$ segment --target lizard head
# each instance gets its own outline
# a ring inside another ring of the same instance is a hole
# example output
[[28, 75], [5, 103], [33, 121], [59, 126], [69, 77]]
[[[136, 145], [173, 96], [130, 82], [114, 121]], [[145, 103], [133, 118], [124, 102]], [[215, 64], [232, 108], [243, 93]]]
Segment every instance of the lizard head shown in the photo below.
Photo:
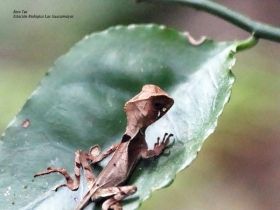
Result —
[[150, 85], [152, 84], [143, 86], [143, 87], [141, 92], [126, 103], [124, 109], [126, 113], [127, 117], [127, 128], [126, 133], [132, 137], [136, 135], [140, 129], [144, 130], [149, 126], [163, 116], [171, 108], [174, 103], [174, 101], [169, 95], [156, 85]]

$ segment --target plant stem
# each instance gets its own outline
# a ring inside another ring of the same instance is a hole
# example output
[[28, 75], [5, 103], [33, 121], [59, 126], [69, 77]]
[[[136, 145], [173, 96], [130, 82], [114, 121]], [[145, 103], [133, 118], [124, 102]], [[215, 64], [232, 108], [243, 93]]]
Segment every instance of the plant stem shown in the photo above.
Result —
[[254, 36], [249, 37], [248, 39], [240, 41], [236, 41], [237, 43], [236, 53], [237, 52], [239, 52], [253, 47], [258, 43], [258, 39]]
[[280, 43], [280, 29], [267, 24], [262, 23], [260, 22], [254, 21], [248, 18], [221, 5], [208, 0], [138, 0], [138, 2], [162, 3], [167, 3], [180, 4], [185, 6], [189, 6], [209, 13], [219, 17], [241, 28], [250, 33], [257, 38], [261, 38]]

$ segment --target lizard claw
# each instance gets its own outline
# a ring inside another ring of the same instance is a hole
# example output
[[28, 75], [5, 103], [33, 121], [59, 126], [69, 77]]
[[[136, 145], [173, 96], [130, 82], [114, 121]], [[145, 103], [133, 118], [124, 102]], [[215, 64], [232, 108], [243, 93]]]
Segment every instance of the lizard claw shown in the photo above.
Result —
[[170, 140], [170, 136], [171, 137], [174, 135], [172, 134], [167, 135], [169, 134], [167, 133], [165, 133], [165, 134], [162, 141], [161, 142], [160, 144], [160, 137], [157, 138], [157, 142], [154, 144], [154, 148], [155, 147], [162, 145], [167, 146]]
[[154, 147], [158, 146], [160, 141], [160, 136], [159, 138], [158, 136], [157, 141], [154, 145]]
[[170, 137], [171, 137], [174, 135], [172, 134], [167, 135], [169, 134], [167, 133], [166, 132], [164, 136], [161, 144], [164, 144], [166, 147], [170, 141]]
[[154, 150], [158, 156], [165, 148], [166, 148], [170, 140], [170, 137], [174, 136], [172, 135], [174, 134], [169, 134], [168, 136], [168, 133], [165, 133], [163, 138], [161, 142], [160, 141], [160, 137], [157, 138], [157, 142], [154, 145]]

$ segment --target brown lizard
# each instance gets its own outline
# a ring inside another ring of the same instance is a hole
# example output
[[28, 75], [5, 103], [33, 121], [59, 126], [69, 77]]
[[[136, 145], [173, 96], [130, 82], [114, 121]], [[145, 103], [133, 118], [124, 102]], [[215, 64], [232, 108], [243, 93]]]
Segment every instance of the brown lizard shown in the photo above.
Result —
[[[85, 208], [90, 201], [96, 201], [100, 198], [107, 198], [102, 205], [102, 210], [112, 209], [117, 210], [121, 210], [122, 208], [118, 202], [137, 191], [136, 186], [120, 186], [128, 177], [139, 160], [141, 158], [148, 158], [157, 156], [162, 153], [169, 142], [169, 138], [174, 135], [165, 133], [164, 137], [162, 141], [158, 138], [154, 146], [153, 150], [149, 150], [145, 138], [145, 129], [160, 118], [172, 107], [174, 100], [166, 93], [156, 85], [145, 85], [140, 93], [126, 103], [124, 109], [127, 116], [127, 124], [126, 131], [122, 138], [121, 142], [113, 145], [107, 150], [99, 156], [100, 150], [99, 146], [95, 145], [90, 149], [90, 153], [84, 153], [79, 150], [75, 153], [75, 179], [73, 180], [65, 169], [59, 168], [48, 167], [47, 171], [41, 172], [34, 175], [35, 177], [55, 172], [58, 172], [65, 176], [67, 183], [58, 186], [55, 190], [63, 186], [67, 186], [70, 190], [77, 190], [80, 182], [80, 167], [83, 166], [86, 180], [89, 190], [82, 200], [75, 209], [78, 210]], [[108, 163], [100, 173], [96, 179], [95, 178], [91, 169], [90, 164], [96, 163], [104, 159], [113, 152], [115, 152]], [[92, 160], [89, 164], [88, 160]]]

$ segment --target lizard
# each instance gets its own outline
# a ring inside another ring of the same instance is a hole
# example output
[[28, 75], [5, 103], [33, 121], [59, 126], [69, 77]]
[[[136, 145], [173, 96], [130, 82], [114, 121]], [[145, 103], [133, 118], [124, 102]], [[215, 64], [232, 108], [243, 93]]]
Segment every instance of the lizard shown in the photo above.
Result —
[[[137, 163], [141, 158], [148, 158], [155, 157], [161, 154], [168, 144], [170, 138], [174, 135], [165, 133], [165, 134], [161, 142], [159, 137], [158, 137], [153, 149], [149, 151], [145, 137], [145, 132], [147, 127], [162, 117], [171, 108], [175, 101], [166, 93], [162, 89], [155, 85], [150, 84], [142, 86], [142, 91], [126, 103], [124, 107], [127, 117], [127, 123], [126, 130], [122, 138], [121, 142], [113, 145], [102, 154], [100, 156], [100, 148], [97, 144], [91, 148], [89, 153], [84, 153], [79, 150], [75, 153], [75, 178], [73, 180], [67, 171], [62, 168], [58, 168], [48, 167], [46, 171], [41, 172], [34, 175], [35, 177], [55, 172], [61, 173], [66, 179], [67, 183], [58, 186], [55, 190], [63, 186], [67, 186], [70, 190], [77, 190], [80, 182], [80, 167], [83, 167], [85, 177], [89, 190], [75, 209], [77, 210], [84, 209], [91, 200], [96, 201], [102, 198], [106, 198], [102, 205], [103, 210], [111, 209], [118, 210], [123, 209], [119, 202], [130, 195], [134, 194], [137, 190], [137, 187], [132, 185], [128, 186], [122, 186], [123, 183], [128, 177]], [[109, 156], [109, 155], [114, 153], [108, 163], [96, 178], [95, 178], [90, 165], [98, 162]]]

